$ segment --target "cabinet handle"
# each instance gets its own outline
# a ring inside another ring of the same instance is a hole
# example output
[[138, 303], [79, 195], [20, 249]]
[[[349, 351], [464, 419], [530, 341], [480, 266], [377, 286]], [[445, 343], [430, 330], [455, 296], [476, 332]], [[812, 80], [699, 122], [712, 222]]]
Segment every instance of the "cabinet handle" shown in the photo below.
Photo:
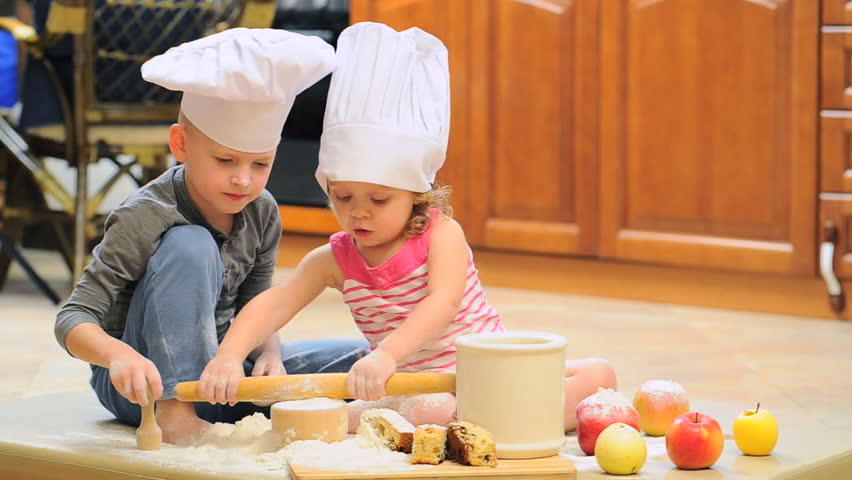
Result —
[[836, 226], [830, 221], [826, 221], [823, 227], [823, 240], [820, 247], [819, 258], [820, 272], [828, 291], [830, 309], [837, 314], [842, 313], [845, 307], [845, 302], [844, 293], [840, 283], [833, 270], [834, 260], [835, 246], [838, 240], [838, 235]]

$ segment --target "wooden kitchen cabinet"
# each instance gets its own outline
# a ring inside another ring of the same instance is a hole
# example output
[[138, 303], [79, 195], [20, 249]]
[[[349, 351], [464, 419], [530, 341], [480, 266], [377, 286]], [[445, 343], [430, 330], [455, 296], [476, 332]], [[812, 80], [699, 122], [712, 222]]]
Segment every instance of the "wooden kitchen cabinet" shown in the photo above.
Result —
[[[452, 186], [451, 202], [454, 208], [454, 216], [463, 225], [476, 225], [470, 214], [470, 200], [469, 182], [473, 181], [466, 173], [470, 167], [466, 159], [470, 157], [468, 137], [469, 111], [467, 96], [470, 90], [468, 75], [471, 67], [468, 55], [459, 52], [468, 52], [471, 36], [467, 25], [472, 15], [470, 2], [451, 0], [377, 1], [350, 0], [350, 22], [355, 23], [368, 20], [384, 23], [400, 31], [411, 27], [416, 26], [440, 38], [448, 49], [451, 78], [451, 124], [447, 159], [436, 180], [439, 184]], [[468, 238], [475, 244], [478, 238]]]
[[847, 25], [852, 24], [852, 8], [849, 0], [822, 0], [822, 23], [826, 25]]
[[740, 270], [813, 274], [815, 265], [815, 229], [817, 158], [816, 140], [819, 3], [810, 1], [768, 1], [728, 0], [705, 2], [673, 0], [645, 1], [603, 0], [601, 15], [601, 102], [600, 253], [603, 257]]
[[833, 273], [828, 273], [828, 277], [836, 276], [844, 280], [852, 279], [852, 250], [850, 246], [850, 228], [852, 224], [852, 151], [852, 98], [850, 94], [850, 54], [852, 50], [852, 18], [848, 1], [824, 0], [822, 4], [822, 25], [820, 33], [821, 46], [820, 93], [821, 98], [820, 125], [820, 215], [819, 226], [821, 271], [825, 278], [827, 270], [833, 269]]
[[822, 193], [820, 197], [820, 239], [821, 244], [826, 242], [834, 244], [834, 260], [833, 265], [835, 275], [840, 278], [852, 278], [852, 228], [852, 194], [830, 193]]
[[842, 314], [845, 309], [847, 300], [840, 281], [852, 277], [852, 230], [852, 194], [838, 193], [820, 193], [819, 237], [820, 247], [819, 253], [820, 263], [819, 270], [827, 289], [829, 303], [835, 314]]
[[838, 110], [826, 110], [820, 113], [821, 186], [819, 191], [826, 192], [837, 192], [852, 193], [852, 140], [852, 111]]
[[454, 187], [454, 206], [471, 244], [479, 246], [551, 253], [594, 253], [596, 240], [596, 127], [595, 123], [596, 81], [595, 26], [587, 20], [597, 16], [597, 1], [472, 1], [450, 0], [376, 1], [352, 0], [351, 22], [370, 20], [385, 23], [399, 30], [417, 25], [442, 39], [449, 49], [452, 96], [451, 134], [447, 161], [437, 180]]
[[804, 0], [782, 1], [714, 0], [712, 9], [704, 2], [681, 0], [351, 0], [351, 22], [374, 20], [402, 29], [417, 25], [441, 38], [449, 49], [452, 93], [452, 123], [448, 160], [438, 179], [453, 186], [457, 215], [474, 246], [761, 272], [814, 274], [816, 266], [819, 2]]
[[850, 54], [852, 54], [852, 26], [823, 26], [821, 30], [821, 38], [822, 42], [821, 49], [821, 108], [826, 109], [852, 109], [852, 88], [850, 74]]

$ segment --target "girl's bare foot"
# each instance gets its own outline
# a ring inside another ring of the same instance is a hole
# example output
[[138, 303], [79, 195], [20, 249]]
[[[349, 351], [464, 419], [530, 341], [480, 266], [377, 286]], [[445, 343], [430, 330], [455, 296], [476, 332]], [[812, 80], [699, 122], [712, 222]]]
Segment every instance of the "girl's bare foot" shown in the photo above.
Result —
[[180, 446], [188, 446], [197, 442], [203, 437], [204, 433], [211, 424], [197, 417], [193, 403], [180, 402], [176, 399], [157, 401], [155, 414], [157, 422], [161, 429], [164, 442]]

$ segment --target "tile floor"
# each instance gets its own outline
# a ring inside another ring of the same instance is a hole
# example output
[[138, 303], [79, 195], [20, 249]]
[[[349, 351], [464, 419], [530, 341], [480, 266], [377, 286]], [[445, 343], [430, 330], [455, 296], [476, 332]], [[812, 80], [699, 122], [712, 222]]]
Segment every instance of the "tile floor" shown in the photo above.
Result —
[[[785, 421], [847, 431], [852, 427], [852, 322], [750, 313], [557, 294], [505, 288], [486, 288], [492, 304], [501, 311], [510, 330], [541, 330], [562, 334], [569, 340], [568, 355], [574, 357], [598, 356], [610, 359], [619, 375], [619, 389], [630, 397], [644, 380], [665, 378], [679, 381], [694, 401], [692, 408], [714, 414], [726, 430], [739, 410], [751, 407], [758, 401], [777, 414], [783, 433]], [[87, 391], [88, 367], [62, 351], [51, 334], [56, 308], [37, 292], [16, 265], [0, 297], [0, 402], [50, 393]], [[282, 331], [285, 338], [359, 336], [336, 292], [326, 292]], [[28, 251], [38, 270], [63, 296], [68, 294], [67, 273], [56, 253]], [[288, 274], [288, 269], [280, 268], [275, 275], [280, 278]]]

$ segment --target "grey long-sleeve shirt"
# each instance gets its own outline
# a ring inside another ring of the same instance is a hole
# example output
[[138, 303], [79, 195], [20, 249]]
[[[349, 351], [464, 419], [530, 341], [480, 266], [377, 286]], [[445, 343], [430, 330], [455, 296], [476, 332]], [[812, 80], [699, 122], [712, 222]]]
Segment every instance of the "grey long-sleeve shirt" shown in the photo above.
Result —
[[194, 224], [208, 228], [218, 245], [225, 272], [222, 290], [216, 308], [217, 331], [221, 338], [236, 313], [257, 294], [270, 287], [281, 234], [281, 224], [276, 201], [267, 190], [235, 216], [232, 232], [227, 235], [211, 227], [191, 200], [185, 186], [183, 165], [177, 165], [135, 192], [107, 217], [103, 241], [93, 250], [93, 258], [56, 318], [55, 335], [60, 345], [65, 349], [67, 335], [75, 327], [84, 323], [97, 323], [111, 336], [120, 338], [123, 333], [130, 301], [137, 282], [145, 273], [149, 259], [156, 250], [163, 234], [174, 226]]

